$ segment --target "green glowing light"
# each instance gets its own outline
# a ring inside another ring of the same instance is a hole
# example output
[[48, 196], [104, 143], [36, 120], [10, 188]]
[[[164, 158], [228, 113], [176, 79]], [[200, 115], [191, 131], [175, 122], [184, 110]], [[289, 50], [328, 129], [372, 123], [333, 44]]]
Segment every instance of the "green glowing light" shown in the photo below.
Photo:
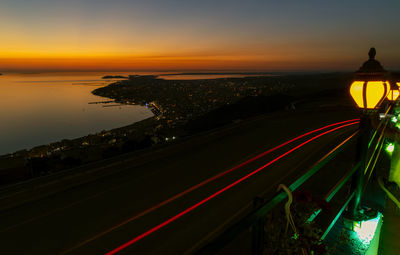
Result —
[[357, 235], [357, 236], [361, 242], [365, 244], [369, 244], [375, 235], [376, 229], [381, 218], [382, 214], [378, 212], [378, 213], [377, 217], [366, 221], [356, 222], [354, 222], [354, 230]]
[[397, 123], [398, 122], [398, 118], [395, 116], [394, 115], [391, 119], [391, 120], [393, 123]]
[[390, 144], [387, 144], [385, 149], [388, 153], [392, 153], [393, 152], [395, 147], [393, 143], [388, 143]]

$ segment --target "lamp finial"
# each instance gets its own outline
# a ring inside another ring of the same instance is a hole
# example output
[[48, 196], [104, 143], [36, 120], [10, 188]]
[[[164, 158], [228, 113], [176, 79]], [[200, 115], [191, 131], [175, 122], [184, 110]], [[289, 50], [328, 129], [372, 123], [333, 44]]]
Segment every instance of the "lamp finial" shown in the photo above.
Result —
[[376, 54], [376, 50], [373, 46], [369, 51], [368, 56], [369, 54], [370, 59], [375, 59]]

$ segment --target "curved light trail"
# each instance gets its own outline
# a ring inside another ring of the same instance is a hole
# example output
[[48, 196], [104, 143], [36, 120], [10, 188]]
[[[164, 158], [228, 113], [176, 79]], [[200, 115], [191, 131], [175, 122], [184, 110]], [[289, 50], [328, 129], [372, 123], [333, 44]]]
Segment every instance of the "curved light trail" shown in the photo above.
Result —
[[66, 254], [95, 240], [130, 222], [135, 220], [147, 214], [152, 212], [161, 207], [201, 187], [232, 172], [251, 163], [260, 158], [281, 148], [302, 138], [314, 133], [336, 126], [347, 123], [359, 121], [359, 119], [351, 119], [344, 121], [338, 122], [324, 126], [320, 128], [310, 131], [289, 140], [256, 156], [232, 168], [218, 174], [191, 187], [151, 207], [111, 227], [106, 230], [99, 233], [86, 240], [79, 243], [68, 249], [63, 251], [60, 255]]
[[133, 244], [137, 242], [156, 231], [171, 223], [204, 204], [213, 198], [230, 189], [240, 183], [259, 172], [270, 165], [274, 163], [280, 159], [295, 151], [303, 146], [320, 137], [342, 128], [357, 124], [360, 122], [357, 120], [352, 122], [345, 124], [324, 132], [313, 137], [298, 145], [286, 152], [277, 157], [266, 164], [257, 169], [234, 182], [228, 185], [216, 192], [197, 203], [188, 208], [176, 215], [136, 237], [107, 253], [105, 255], [111, 255], [115, 254]]

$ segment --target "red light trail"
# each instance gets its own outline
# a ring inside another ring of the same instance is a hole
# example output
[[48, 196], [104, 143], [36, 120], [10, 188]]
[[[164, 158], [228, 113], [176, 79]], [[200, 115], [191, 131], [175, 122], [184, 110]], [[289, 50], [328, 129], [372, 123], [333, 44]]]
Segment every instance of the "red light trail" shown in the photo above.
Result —
[[[287, 144], [293, 140], [296, 140], [308, 134], [314, 133], [321, 130], [334, 126], [338, 125], [340, 123], [347, 123], [332, 129], [324, 132], [309, 139], [286, 152], [257, 169], [234, 182], [228, 185], [197, 203], [188, 208], [158, 225], [145, 232], [111, 251], [105, 254], [108, 255], [112, 255], [124, 249], [165, 226], [176, 220], [200, 206], [213, 198], [237, 185], [250, 177], [254, 175], [275, 162], [293, 152], [305, 145], [318, 138], [322, 136], [337, 130], [349, 126], [354, 125], [359, 123], [358, 119], [351, 120], [332, 124], [327, 126], [307, 133], [278, 146], [271, 150], [279, 148]], [[268, 151], [254, 157], [258, 159], [260, 155], [265, 155]], [[244, 166], [247, 161], [238, 166]], [[234, 170], [231, 169], [225, 172]], [[251, 162], [254, 158], [249, 160]], [[237, 169], [236, 167], [232, 169]]]
[[220, 173], [189, 188], [145, 210], [140, 213], [133, 216], [127, 219], [122, 222], [111, 227], [106, 230], [99, 233], [86, 240], [81, 242], [63, 252], [59, 255], [68, 253], [112, 231], [124, 225], [145, 215], [152, 212], [157, 209], [195, 190], [199, 188], [240, 168], [245, 166], [266, 155], [276, 150], [285, 146], [302, 138], [309, 135], [326, 129], [335, 126], [346, 123], [354, 122], [360, 119], [352, 119], [335, 123], [310, 131], [289, 140], [256, 156], [232, 168]]

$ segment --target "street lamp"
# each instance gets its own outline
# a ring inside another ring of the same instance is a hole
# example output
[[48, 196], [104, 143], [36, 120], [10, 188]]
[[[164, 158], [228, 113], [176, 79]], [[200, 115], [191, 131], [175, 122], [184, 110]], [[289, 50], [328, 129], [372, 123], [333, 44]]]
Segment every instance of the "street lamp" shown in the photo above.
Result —
[[359, 108], [365, 110], [368, 112], [378, 108], [385, 98], [387, 96], [390, 86], [389, 82], [386, 80], [386, 76], [387, 72], [377, 60], [375, 60], [376, 51], [375, 48], [371, 48], [368, 54], [370, 59], [364, 63], [361, 67], [356, 73], [356, 77], [350, 87], [350, 93], [353, 99]]
[[[366, 162], [369, 139], [370, 139], [371, 125], [370, 116], [378, 110], [385, 99], [388, 95], [390, 88], [390, 84], [387, 79], [387, 72], [375, 58], [376, 52], [375, 48], [371, 48], [368, 54], [369, 58], [360, 68], [355, 74], [355, 78], [350, 87], [350, 93], [357, 106], [362, 112], [360, 120], [360, 133], [358, 146], [358, 156], [361, 163], [360, 167], [354, 175], [352, 179], [352, 188], [355, 192], [354, 197], [349, 206], [347, 217], [350, 221], [352, 225], [357, 222], [359, 223], [366, 218], [360, 209], [360, 202], [363, 190], [364, 174], [366, 167]], [[396, 94], [393, 91], [393, 96]]]

